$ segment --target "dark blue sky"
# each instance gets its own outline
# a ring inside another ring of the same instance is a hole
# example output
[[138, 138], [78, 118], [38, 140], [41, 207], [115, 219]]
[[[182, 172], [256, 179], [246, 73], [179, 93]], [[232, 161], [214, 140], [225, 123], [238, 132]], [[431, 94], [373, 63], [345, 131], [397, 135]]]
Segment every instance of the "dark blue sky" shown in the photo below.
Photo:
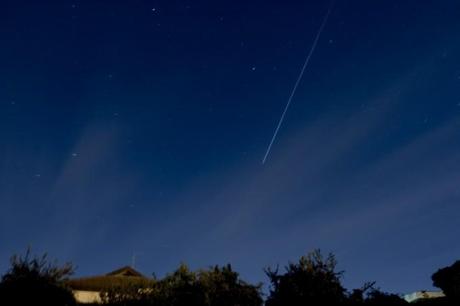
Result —
[[36, 252], [48, 251], [52, 257], [78, 264], [77, 275], [100, 274], [130, 263], [132, 254], [136, 253], [138, 270], [162, 276], [184, 261], [194, 268], [231, 262], [247, 281], [267, 281], [261, 268], [294, 260], [316, 247], [335, 253], [345, 274], [344, 283], [349, 289], [373, 280], [385, 291], [404, 292], [431, 288], [430, 274], [459, 258], [460, 180], [460, 1], [351, 1], [337, 0], [266, 164], [262, 165], [262, 158], [329, 3], [324, 1], [2, 1], [0, 5], [0, 271], [6, 271], [9, 257], [31, 245]]

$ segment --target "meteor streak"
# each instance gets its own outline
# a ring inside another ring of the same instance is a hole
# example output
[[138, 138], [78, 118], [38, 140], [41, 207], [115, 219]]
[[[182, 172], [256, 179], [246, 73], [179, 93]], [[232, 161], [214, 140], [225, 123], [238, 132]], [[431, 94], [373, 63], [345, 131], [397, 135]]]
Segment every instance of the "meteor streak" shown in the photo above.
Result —
[[327, 22], [333, 6], [334, 0], [332, 0], [325, 16], [317, 33], [310, 50], [299, 75], [287, 102], [287, 103], [281, 116], [272, 138], [263, 159], [262, 164], [266, 164], [265, 163], [270, 153], [273, 144], [276, 138], [280, 128], [294, 96], [301, 80], [312, 56], [316, 48], [318, 42], [320, 38], [322, 32]]

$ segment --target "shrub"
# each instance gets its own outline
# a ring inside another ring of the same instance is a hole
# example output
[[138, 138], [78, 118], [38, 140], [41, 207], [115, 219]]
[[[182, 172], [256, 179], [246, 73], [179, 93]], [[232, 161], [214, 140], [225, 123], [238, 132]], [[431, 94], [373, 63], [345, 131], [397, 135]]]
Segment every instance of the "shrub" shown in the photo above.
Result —
[[37, 305], [60, 306], [75, 305], [75, 300], [71, 291], [64, 284], [64, 280], [74, 272], [74, 267], [69, 263], [59, 267], [56, 262], [50, 263], [46, 254], [40, 257], [36, 256], [32, 257], [29, 248], [24, 256], [20, 256], [16, 255], [11, 258], [11, 266], [7, 273], [3, 276], [0, 285], [0, 300], [6, 305], [12, 306], [17, 305]]

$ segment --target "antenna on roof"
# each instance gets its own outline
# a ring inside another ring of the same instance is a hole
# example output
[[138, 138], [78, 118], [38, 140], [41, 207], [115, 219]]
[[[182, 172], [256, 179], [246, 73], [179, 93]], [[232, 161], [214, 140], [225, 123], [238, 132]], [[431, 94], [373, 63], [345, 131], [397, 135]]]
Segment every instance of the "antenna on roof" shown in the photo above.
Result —
[[136, 258], [136, 254], [137, 253], [133, 252], [131, 266], [131, 268], [135, 269]]
[[134, 269], [135, 269], [136, 265], [137, 256], [140, 255], [145, 254], [142, 252], [135, 252], [133, 251], [131, 259], [131, 268]]

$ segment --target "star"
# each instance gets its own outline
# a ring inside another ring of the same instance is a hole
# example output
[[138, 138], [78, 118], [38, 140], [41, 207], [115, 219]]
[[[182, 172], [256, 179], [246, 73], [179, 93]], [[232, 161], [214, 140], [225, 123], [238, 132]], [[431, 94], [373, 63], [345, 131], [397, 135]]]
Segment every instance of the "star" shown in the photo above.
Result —
[[74, 153], [76, 152], [72, 153], [72, 157], [77, 157], [78, 155], [78, 153]]

